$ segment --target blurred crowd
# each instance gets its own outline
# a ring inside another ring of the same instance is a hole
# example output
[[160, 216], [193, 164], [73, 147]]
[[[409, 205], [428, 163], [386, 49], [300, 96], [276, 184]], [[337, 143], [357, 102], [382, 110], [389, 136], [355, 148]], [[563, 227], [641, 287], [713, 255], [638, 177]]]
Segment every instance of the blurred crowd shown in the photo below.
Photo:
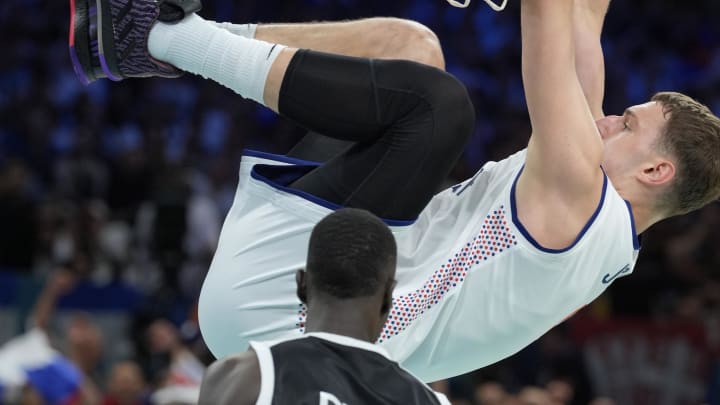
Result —
[[[222, 222], [233, 200], [239, 157], [244, 147], [284, 153], [304, 134], [302, 129], [218, 85], [189, 75], [175, 80], [147, 79], [111, 83], [103, 80], [84, 88], [74, 76], [67, 52], [68, 9], [65, 1], [7, 0], [0, 3], [0, 30], [4, 49], [0, 62], [0, 273], [37, 281], [41, 286], [21, 297], [0, 285], [0, 304], [15, 309], [29, 298], [31, 311], [20, 329], [42, 332], [83, 375], [83, 403], [109, 405], [191, 403], [206, 363], [213, 360], [199, 337], [194, 306], [214, 249]], [[714, 204], [696, 213], [664, 222], [643, 236], [643, 251], [633, 276], [620, 279], [596, 302], [516, 356], [476, 373], [435, 384], [462, 405], [566, 404], [626, 405], [620, 397], [604, 398], [602, 375], [613, 369], [596, 357], [588, 332], [594, 327], [574, 319], [600, 321], [632, 319], [651, 325], [686, 325], [692, 336], [697, 325], [702, 336], [700, 386], [693, 388], [693, 396], [720, 405], [720, 367], [716, 359], [720, 342], [720, 206]], [[447, 184], [469, 177], [486, 161], [502, 158], [526, 145], [530, 130], [521, 84], [518, 1], [511, 1], [507, 12], [496, 14], [479, 1], [466, 10], [454, 9], [441, 0], [392, 1], [328, 0], [243, 2], [206, 0], [201, 15], [210, 20], [240, 22], [284, 22], [348, 19], [384, 15], [415, 19], [435, 30], [444, 46], [448, 70], [467, 84], [477, 111], [476, 132]], [[606, 113], [621, 113], [627, 105], [646, 101], [656, 90], [685, 91], [720, 112], [720, 25], [716, 24], [720, 1], [614, 0], [607, 20], [604, 41], [607, 74]], [[129, 321], [122, 336], [112, 336], [112, 347], [91, 306], [80, 311], [65, 303], [65, 322], [53, 322], [57, 302], [75, 295], [79, 286], [129, 290], [134, 298], [121, 309]]]

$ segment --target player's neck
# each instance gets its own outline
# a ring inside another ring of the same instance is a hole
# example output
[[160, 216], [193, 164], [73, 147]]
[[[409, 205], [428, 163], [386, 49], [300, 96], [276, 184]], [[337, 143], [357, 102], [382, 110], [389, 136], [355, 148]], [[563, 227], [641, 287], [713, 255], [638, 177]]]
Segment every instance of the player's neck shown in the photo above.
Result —
[[658, 222], [666, 218], [663, 216], [658, 214], [656, 210], [646, 200], [638, 199], [626, 199], [630, 204], [632, 211], [636, 231], [638, 235], [644, 232], [653, 225]]
[[636, 231], [638, 235], [644, 232], [654, 224], [666, 218], [659, 214], [655, 208], [655, 203], [658, 198], [657, 192], [650, 189], [640, 183], [635, 179], [624, 182], [617, 179], [613, 179], [613, 185], [620, 196], [631, 205], [632, 212]]
[[[370, 308], [366, 300], [358, 299], [351, 299], [349, 300], [340, 300], [330, 303], [313, 303], [319, 305], [310, 305], [308, 309], [307, 320], [305, 327], [305, 332], [323, 332], [337, 334], [373, 343], [377, 337], [376, 332], [380, 321], [379, 314], [379, 310], [374, 311], [374, 308]], [[370, 316], [373, 312], [378, 312], [378, 316]]]

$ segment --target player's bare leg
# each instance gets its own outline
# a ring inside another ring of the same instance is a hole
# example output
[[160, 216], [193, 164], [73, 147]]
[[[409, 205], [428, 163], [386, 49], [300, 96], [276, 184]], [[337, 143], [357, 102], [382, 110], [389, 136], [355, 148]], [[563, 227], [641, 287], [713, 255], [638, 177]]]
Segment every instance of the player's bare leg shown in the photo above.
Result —
[[281, 86], [290, 62], [297, 51], [297, 48], [287, 48], [282, 51], [273, 64], [269, 72], [265, 82], [264, 93], [264, 104], [275, 112], [279, 112], [279, 99]]
[[292, 23], [280, 24], [236, 24], [225, 22], [215, 24], [235, 34], [272, 43], [280, 43], [291, 47], [307, 49], [350, 56], [383, 59], [399, 59], [413, 61], [444, 69], [445, 63], [439, 39], [430, 29], [417, 22], [403, 19], [387, 17], [376, 17], [365, 19], [337, 22]]

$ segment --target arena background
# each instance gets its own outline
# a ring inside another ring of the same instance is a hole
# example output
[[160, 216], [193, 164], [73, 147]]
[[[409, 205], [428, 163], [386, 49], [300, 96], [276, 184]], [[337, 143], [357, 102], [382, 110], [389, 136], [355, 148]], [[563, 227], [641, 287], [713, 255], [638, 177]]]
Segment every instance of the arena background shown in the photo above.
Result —
[[[5, 0], [0, 3], [0, 287], [0, 343], [24, 331], [39, 302], [54, 343], [85, 369], [108, 405], [113, 397], [136, 395], [147, 403], [149, 393], [163, 385], [193, 386], [203, 369], [190, 353], [204, 363], [211, 360], [198, 335], [194, 306], [224, 215], [232, 201], [240, 152], [245, 147], [283, 153], [304, 133], [290, 123], [214, 83], [188, 75], [178, 80], [132, 80], [116, 83], [101, 81], [84, 88], [73, 74], [67, 51], [68, 4], [64, 1]], [[643, 252], [633, 275], [616, 281], [606, 294], [522, 352], [492, 367], [434, 385], [447, 391], [457, 404], [543, 403], [527, 399], [552, 394], [560, 403], [585, 404], [602, 395], [619, 404], [720, 404], [720, 276], [720, 207], [715, 203], [699, 212], [659, 224], [643, 237]], [[374, 16], [396, 16], [418, 20], [436, 31], [444, 47], [448, 70], [468, 85], [478, 115], [474, 136], [448, 184], [471, 176], [486, 160], [499, 159], [524, 146], [530, 131], [521, 85], [518, 0], [510, 0], [509, 10], [497, 15], [479, 0], [463, 11], [438, 0], [373, 0], [255, 1], [205, 0], [201, 16], [219, 21], [268, 22], [350, 19]], [[618, 113], [631, 104], [643, 102], [656, 90], [676, 90], [689, 93], [720, 113], [720, 1], [614, 0], [606, 24], [604, 40], [607, 72], [606, 113]], [[491, 402], [489, 396], [507, 392], [520, 402]], [[140, 375], [137, 364], [147, 385], [132, 382]]]

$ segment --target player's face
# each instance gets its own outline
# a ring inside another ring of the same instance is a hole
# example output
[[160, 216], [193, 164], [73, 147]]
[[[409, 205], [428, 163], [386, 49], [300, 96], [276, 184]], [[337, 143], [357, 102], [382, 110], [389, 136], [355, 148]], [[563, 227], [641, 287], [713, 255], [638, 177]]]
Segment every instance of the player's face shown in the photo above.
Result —
[[632, 177], [654, 165], [659, 155], [656, 144], [666, 124], [666, 118], [661, 104], [657, 102], [650, 102], [630, 107], [620, 116], [607, 116], [595, 122], [605, 145], [602, 167], [613, 182], [620, 177]]

